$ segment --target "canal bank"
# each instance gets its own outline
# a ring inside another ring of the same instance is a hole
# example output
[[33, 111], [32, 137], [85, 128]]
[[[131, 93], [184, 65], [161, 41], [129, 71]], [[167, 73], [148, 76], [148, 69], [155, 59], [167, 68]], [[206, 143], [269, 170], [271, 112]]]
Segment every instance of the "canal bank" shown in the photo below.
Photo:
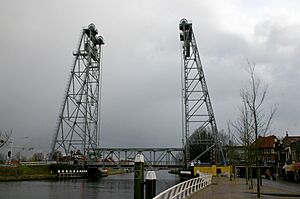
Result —
[[[13, 181], [36, 180], [50, 180], [58, 178], [62, 171], [65, 173], [69, 172], [74, 173], [82, 170], [82, 166], [76, 166], [64, 164], [54, 164], [50, 165], [1, 165], [0, 168], [0, 181]], [[123, 169], [119, 170], [120, 169], [108, 169], [107, 171], [107, 175], [113, 175], [127, 173], [128, 171]], [[70, 178], [86, 178], [86, 175], [69, 175]]]
[[51, 179], [55, 179], [57, 176], [57, 174], [53, 172], [51, 165], [30, 165], [32, 166], [24, 165], [6, 166], [2, 165], [4, 166], [0, 166], [0, 181], [9, 181], [28, 180], [38, 180]]

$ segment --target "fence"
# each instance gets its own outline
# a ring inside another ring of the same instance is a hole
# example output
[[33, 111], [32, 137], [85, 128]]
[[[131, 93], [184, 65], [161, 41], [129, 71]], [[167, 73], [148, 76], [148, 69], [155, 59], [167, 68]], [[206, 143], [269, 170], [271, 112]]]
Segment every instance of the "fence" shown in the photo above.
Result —
[[48, 165], [55, 164], [58, 162], [54, 161], [40, 161], [36, 162], [20, 162], [21, 165], [25, 165], [29, 166], [34, 165]]
[[173, 186], [161, 193], [152, 199], [183, 199], [190, 195], [191, 194], [206, 187], [211, 184], [212, 179], [212, 175], [210, 174], [201, 174], [200, 177], [194, 178], [191, 179], [178, 184]]
[[58, 177], [61, 178], [80, 178], [87, 177], [88, 173], [88, 171], [86, 170], [58, 170]]

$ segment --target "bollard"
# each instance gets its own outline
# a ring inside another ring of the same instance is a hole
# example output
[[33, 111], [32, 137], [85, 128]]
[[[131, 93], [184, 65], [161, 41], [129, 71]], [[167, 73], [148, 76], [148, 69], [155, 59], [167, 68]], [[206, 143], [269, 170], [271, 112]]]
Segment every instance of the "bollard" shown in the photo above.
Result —
[[151, 199], [155, 197], [156, 191], [156, 176], [155, 171], [148, 171], [146, 175], [146, 199]]
[[191, 174], [191, 178], [194, 178], [195, 176], [194, 167], [194, 163], [192, 160], [190, 167]]
[[144, 199], [144, 185], [143, 187], [144, 179], [144, 156], [141, 154], [137, 154], [135, 158], [134, 169], [134, 199]]

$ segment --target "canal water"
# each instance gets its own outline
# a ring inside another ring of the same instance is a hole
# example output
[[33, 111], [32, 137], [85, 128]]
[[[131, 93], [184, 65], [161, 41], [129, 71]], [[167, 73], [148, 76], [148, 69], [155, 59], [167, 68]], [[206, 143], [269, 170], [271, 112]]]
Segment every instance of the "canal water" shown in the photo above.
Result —
[[[7, 199], [35, 198], [44, 199], [78, 199], [76, 198], [85, 199], [133, 199], [133, 193], [134, 189], [133, 180], [133, 173], [125, 173], [127, 174], [114, 175], [102, 178], [96, 181], [87, 180], [87, 179], [76, 179], [71, 180], [59, 181], [24, 181], [4, 182], [0, 182], [0, 198]], [[180, 182], [178, 176], [168, 173], [168, 171], [156, 171], [157, 179], [156, 187], [157, 194], [166, 189]]]

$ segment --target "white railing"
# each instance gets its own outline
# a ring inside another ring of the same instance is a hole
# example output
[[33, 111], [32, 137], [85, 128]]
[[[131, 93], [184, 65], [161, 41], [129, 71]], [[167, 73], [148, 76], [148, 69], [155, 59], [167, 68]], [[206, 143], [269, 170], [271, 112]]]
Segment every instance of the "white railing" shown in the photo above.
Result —
[[183, 199], [190, 195], [191, 194], [206, 187], [211, 184], [212, 180], [212, 175], [210, 174], [201, 174], [200, 177], [194, 178], [191, 179], [178, 184], [173, 186], [161, 193], [152, 199]]
[[29, 165], [27, 166], [32, 165], [46, 165], [55, 164], [58, 162], [54, 161], [41, 161], [37, 162], [20, 162], [21, 165]]
[[59, 178], [75, 178], [86, 177], [88, 175], [88, 171], [86, 170], [58, 170], [57, 173]]

